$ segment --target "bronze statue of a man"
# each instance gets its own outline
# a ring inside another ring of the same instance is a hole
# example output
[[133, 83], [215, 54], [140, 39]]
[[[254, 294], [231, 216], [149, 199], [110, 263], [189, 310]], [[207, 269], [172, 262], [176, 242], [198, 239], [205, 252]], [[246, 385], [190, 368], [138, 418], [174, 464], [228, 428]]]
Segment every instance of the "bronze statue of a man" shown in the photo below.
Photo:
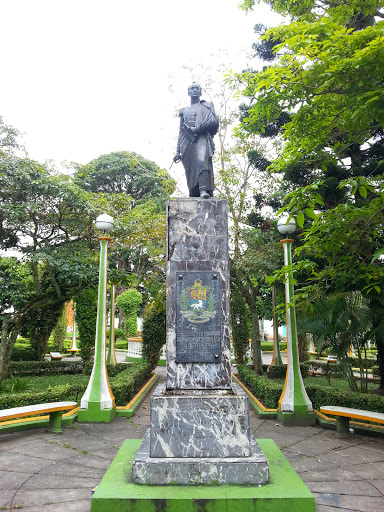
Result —
[[200, 99], [202, 91], [200, 85], [196, 83], [192, 83], [188, 89], [188, 93], [191, 99], [191, 105], [180, 110], [179, 114], [180, 118], [180, 129], [177, 146], [176, 154], [173, 160], [176, 163], [182, 161], [185, 170], [190, 197], [200, 197], [206, 199], [213, 196], [214, 182], [212, 159], [215, 149], [213, 138], [217, 132], [219, 124], [214, 109], [213, 104]]

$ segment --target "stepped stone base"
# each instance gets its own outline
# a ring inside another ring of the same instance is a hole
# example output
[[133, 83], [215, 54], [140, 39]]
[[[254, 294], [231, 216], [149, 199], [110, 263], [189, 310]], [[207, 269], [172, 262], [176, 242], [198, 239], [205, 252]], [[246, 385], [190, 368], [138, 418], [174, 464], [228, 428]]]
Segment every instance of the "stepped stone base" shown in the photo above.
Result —
[[148, 429], [141, 446], [133, 462], [132, 475], [133, 482], [137, 484], [166, 485], [172, 484], [185, 485], [216, 484], [214, 485], [225, 484], [248, 485], [260, 486], [267, 484], [269, 480], [269, 464], [258, 444], [251, 437], [250, 446], [250, 457], [214, 458], [195, 458], [189, 457], [168, 458], [150, 457], [150, 429]]

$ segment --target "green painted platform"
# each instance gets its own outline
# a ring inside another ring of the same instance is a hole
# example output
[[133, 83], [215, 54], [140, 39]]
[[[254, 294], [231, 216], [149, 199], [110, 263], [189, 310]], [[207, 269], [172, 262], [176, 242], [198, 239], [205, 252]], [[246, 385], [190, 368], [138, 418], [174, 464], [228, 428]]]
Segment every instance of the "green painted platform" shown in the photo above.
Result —
[[315, 512], [315, 501], [312, 494], [302, 481], [272, 439], [257, 440], [268, 460], [270, 465], [270, 484], [260, 487], [227, 485], [213, 486], [182, 486], [178, 485], [162, 486], [146, 486], [134, 484], [130, 480], [132, 462], [141, 443], [141, 440], [126, 440], [123, 444], [93, 495], [90, 512], [230, 512]]

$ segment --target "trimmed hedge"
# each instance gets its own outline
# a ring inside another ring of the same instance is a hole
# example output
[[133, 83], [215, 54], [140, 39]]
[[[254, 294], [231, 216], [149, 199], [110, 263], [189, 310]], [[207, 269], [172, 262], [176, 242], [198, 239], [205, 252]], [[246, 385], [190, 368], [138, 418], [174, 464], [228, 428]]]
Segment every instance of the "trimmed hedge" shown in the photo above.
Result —
[[12, 352], [11, 359], [12, 362], [25, 361], [34, 361], [36, 360], [35, 353], [34, 349], [29, 345], [29, 346], [22, 345], [20, 346], [16, 346], [14, 347]]
[[[261, 342], [261, 350], [264, 351], [273, 351], [273, 342]], [[283, 351], [287, 349], [287, 343], [285, 342], [280, 342], [279, 345], [280, 351]]]
[[[70, 400], [79, 402], [86, 389], [86, 385], [76, 384], [77, 385], [66, 384], [47, 388], [47, 390], [39, 392], [5, 393], [0, 393], [0, 409], [5, 409], [41, 403], [45, 403]], [[121, 371], [114, 377], [110, 377], [110, 384], [112, 392], [115, 397], [115, 403], [119, 406], [123, 406], [130, 401], [150, 377], [151, 373], [148, 364], [144, 363], [136, 363], [129, 365], [122, 365], [125, 371]], [[55, 362], [56, 365], [61, 362]]]
[[[107, 371], [109, 378], [115, 377], [117, 375], [123, 371], [127, 370], [127, 364], [123, 363], [118, 363], [114, 365], [107, 365]], [[90, 375], [92, 371], [93, 367], [93, 361], [89, 361], [85, 363], [84, 364], [84, 374], [86, 375]]]
[[0, 394], [0, 409], [5, 409], [43, 403], [47, 403], [59, 401], [78, 401], [87, 387], [80, 385], [76, 385], [66, 384], [53, 387], [41, 392], [33, 391], [34, 392], [12, 393], [8, 393]]
[[[271, 379], [285, 379], [286, 373], [287, 365], [281, 365], [277, 366], [268, 366], [267, 378]], [[308, 376], [309, 371], [309, 367], [308, 363], [300, 363], [300, 368], [302, 377], [304, 378]]]
[[[319, 410], [321, 406], [330, 405], [348, 407], [379, 412], [384, 413], [384, 398], [378, 395], [373, 395], [353, 392], [346, 390], [338, 390], [331, 387], [316, 385], [315, 383], [306, 387], [307, 394], [312, 403], [314, 409]], [[238, 366], [238, 370], [239, 378], [254, 395], [268, 408], [276, 408], [284, 386], [283, 382], [268, 379], [262, 376], [257, 375], [253, 370], [246, 366]]]
[[83, 365], [82, 361], [64, 361], [25, 361], [11, 362], [9, 372], [12, 375], [24, 376], [33, 375], [48, 375], [71, 374], [78, 374], [83, 372]]
[[111, 389], [115, 398], [115, 402], [117, 406], [123, 406], [127, 404], [148, 380], [152, 373], [148, 364], [144, 362], [140, 363], [136, 363], [129, 365], [127, 369], [119, 374], [110, 381]]
[[333, 376], [339, 376], [339, 377], [343, 376], [341, 365], [337, 363], [333, 363], [326, 361], [313, 361], [313, 360], [308, 363], [309, 365], [309, 370], [314, 371], [316, 371], [321, 370], [324, 375], [330, 374]]

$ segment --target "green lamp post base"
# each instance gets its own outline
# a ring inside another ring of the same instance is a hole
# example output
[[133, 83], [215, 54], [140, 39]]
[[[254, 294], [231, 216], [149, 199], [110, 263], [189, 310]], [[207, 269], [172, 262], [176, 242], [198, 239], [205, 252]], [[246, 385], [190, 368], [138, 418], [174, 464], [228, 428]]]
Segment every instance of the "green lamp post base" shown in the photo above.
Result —
[[100, 409], [100, 402], [88, 402], [88, 409], [79, 409], [78, 414], [77, 421], [87, 423], [111, 423], [116, 416], [116, 409], [115, 407], [107, 409]]
[[314, 412], [307, 412], [309, 411], [301, 412], [283, 412], [277, 409], [277, 420], [284, 426], [312, 426], [316, 425], [316, 416]]

